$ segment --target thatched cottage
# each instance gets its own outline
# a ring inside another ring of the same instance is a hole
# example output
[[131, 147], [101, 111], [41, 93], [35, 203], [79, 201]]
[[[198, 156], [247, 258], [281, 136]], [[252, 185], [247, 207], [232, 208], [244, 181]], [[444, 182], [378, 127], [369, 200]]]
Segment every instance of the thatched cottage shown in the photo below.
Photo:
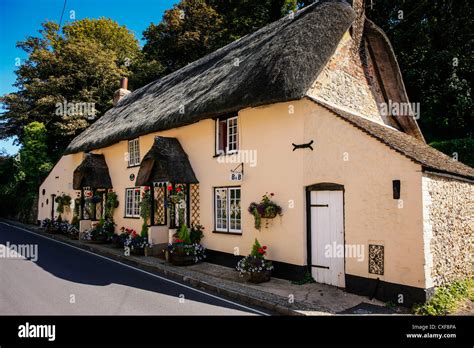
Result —
[[[113, 190], [118, 195], [119, 205], [114, 214], [116, 225], [140, 229], [139, 202], [144, 186], [151, 186], [155, 197], [149, 231], [150, 242], [156, 245], [169, 242], [169, 230], [175, 223], [171, 207], [165, 203], [167, 184], [186, 184], [186, 220], [189, 225], [199, 223], [205, 227], [204, 245], [208, 250], [208, 261], [234, 267], [240, 256], [248, 254], [255, 238], [269, 247], [267, 257], [275, 262], [274, 276], [289, 279], [300, 279], [309, 271], [316, 280], [354, 292], [408, 305], [425, 300], [436, 286], [471, 275], [473, 196], [474, 170], [426, 145], [412, 108], [390, 107], [409, 105], [400, 70], [390, 42], [382, 30], [366, 18], [362, 0], [354, 0], [352, 4], [344, 1], [320, 1], [246, 36], [171, 74], [130, 93], [124, 80], [115, 97], [116, 105], [72, 141], [63, 156], [40, 187], [39, 220], [57, 216], [53, 198], [64, 193], [81, 198], [89, 191], [101, 194]], [[246, 210], [252, 202], [258, 202], [267, 191], [284, 212], [257, 231], [254, 226], [254, 217]], [[88, 228], [95, 216], [88, 217], [81, 213], [81, 229]], [[70, 220], [74, 209], [63, 215]]]

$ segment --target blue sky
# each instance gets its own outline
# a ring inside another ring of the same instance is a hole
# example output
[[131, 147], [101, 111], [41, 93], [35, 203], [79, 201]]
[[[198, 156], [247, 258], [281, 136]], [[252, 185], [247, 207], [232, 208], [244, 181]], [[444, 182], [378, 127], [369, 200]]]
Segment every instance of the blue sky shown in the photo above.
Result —
[[[15, 80], [14, 72], [16, 59], [20, 57], [20, 61], [26, 58], [24, 52], [16, 48], [16, 42], [22, 40], [31, 35], [39, 35], [40, 24], [47, 20], [59, 22], [64, 4], [64, 0], [0, 0], [0, 95], [16, 91], [12, 85]], [[69, 21], [70, 11], [75, 11], [75, 19], [107, 17], [117, 21], [120, 25], [124, 25], [132, 31], [138, 39], [142, 40], [142, 31], [152, 23], [161, 21], [164, 10], [171, 8], [179, 0], [67, 0], [63, 20], [63, 24]], [[14, 146], [11, 141], [0, 141], [0, 151], [3, 147], [10, 154], [17, 152], [18, 148]]]

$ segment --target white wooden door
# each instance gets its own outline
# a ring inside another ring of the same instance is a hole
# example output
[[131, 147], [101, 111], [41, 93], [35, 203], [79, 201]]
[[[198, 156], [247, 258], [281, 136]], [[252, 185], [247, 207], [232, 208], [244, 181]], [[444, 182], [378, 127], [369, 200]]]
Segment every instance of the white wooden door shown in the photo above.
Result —
[[345, 283], [344, 260], [345, 256], [344, 252], [343, 191], [310, 191], [311, 217], [311, 244], [312, 276], [318, 282], [332, 285], [340, 287], [345, 287]]

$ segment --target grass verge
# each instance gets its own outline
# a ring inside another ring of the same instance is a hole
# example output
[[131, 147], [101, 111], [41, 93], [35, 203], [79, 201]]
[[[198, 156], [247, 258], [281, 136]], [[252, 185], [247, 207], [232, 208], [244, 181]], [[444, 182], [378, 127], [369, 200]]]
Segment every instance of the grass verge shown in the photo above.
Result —
[[437, 288], [433, 297], [429, 301], [424, 304], [414, 306], [413, 310], [415, 314], [424, 315], [445, 315], [454, 312], [461, 301], [468, 299], [474, 301], [474, 280], [469, 278], [461, 281], [456, 281], [448, 285]]

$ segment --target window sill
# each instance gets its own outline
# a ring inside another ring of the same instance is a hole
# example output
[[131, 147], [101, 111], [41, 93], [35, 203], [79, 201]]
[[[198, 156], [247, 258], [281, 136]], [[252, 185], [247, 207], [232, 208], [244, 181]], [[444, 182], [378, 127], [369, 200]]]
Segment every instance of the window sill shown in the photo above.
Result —
[[134, 216], [124, 216], [125, 219], [139, 219], [142, 217], [136, 216], [137, 217]]
[[212, 231], [212, 233], [221, 234], [231, 235], [235, 235], [242, 236], [242, 232], [232, 232], [216, 231]]
[[142, 164], [138, 164], [134, 165], [128, 165], [127, 168], [133, 168], [138, 167]]
[[235, 151], [226, 153], [222, 153], [213, 155], [213, 158], [218, 158], [222, 156], [222, 157], [236, 155], [239, 153], [239, 150]]

